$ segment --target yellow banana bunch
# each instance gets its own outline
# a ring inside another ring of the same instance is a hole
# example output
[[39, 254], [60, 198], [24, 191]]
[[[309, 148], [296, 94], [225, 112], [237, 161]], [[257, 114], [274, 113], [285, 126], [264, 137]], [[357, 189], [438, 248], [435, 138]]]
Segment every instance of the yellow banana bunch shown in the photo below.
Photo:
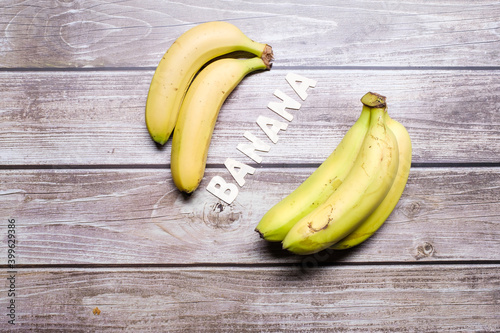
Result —
[[288, 232], [294, 224], [321, 204], [341, 185], [351, 169], [358, 154], [369, 126], [370, 118], [370, 107], [363, 106], [361, 114], [356, 122], [347, 132], [337, 147], [325, 161], [298, 187], [289, 195], [270, 209], [263, 217], [257, 226], [256, 229], [264, 239], [275, 242], [283, 240]]
[[395, 135], [398, 143], [399, 157], [399, 165], [395, 180], [390, 190], [382, 202], [368, 218], [358, 227], [346, 237], [331, 247], [336, 250], [347, 249], [359, 244], [366, 240], [378, 230], [393, 211], [403, 192], [407, 182], [411, 166], [412, 152], [412, 147], [410, 137], [405, 127], [401, 124], [391, 118], [386, 113], [386, 122], [388, 127]]
[[[372, 93], [367, 93], [361, 100], [364, 106], [362, 113], [355, 125], [348, 132], [334, 152], [312, 175], [291, 194], [269, 211], [256, 228], [264, 238], [273, 241], [282, 241], [283, 248], [297, 254], [310, 254], [332, 247], [336, 249], [348, 248], [358, 244], [370, 237], [383, 223], [393, 210], [406, 184], [411, 162], [411, 143], [405, 128], [387, 115], [385, 97]], [[329, 194], [325, 195], [325, 185], [333, 182], [338, 183], [328, 190]], [[297, 213], [298, 219], [291, 216], [289, 211]], [[342, 158], [343, 164], [334, 161]], [[322, 168], [330, 163], [332, 168]]]
[[240, 59], [227, 58], [214, 61], [204, 68], [200, 72], [193, 81], [187, 92], [181, 107], [175, 129], [173, 134], [171, 156], [171, 171], [174, 182], [178, 189], [187, 193], [191, 193], [197, 188], [203, 177], [205, 170], [207, 155], [213, 131], [220, 108], [228, 96], [245, 76], [252, 72], [268, 68], [267, 64], [259, 57]]
[[215, 58], [232, 52], [241, 51], [252, 53], [264, 61], [269, 66], [272, 59], [272, 49], [269, 45], [253, 41], [245, 35], [235, 26], [226, 22], [218, 21], [200, 24], [181, 35], [169, 48], [159, 63], [152, 79], [147, 99], [145, 115], [147, 128], [153, 140], [160, 144], [166, 143], [176, 125], [179, 110], [187, 90], [194, 77], [205, 64]]

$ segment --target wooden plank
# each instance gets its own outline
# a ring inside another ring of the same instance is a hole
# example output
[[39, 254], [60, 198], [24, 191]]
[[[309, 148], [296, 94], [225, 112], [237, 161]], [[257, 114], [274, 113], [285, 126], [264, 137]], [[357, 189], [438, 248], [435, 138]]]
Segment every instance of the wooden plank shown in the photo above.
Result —
[[[500, 72], [443, 70], [438, 71], [330, 70], [273, 70], [248, 76], [228, 98], [219, 115], [208, 157], [208, 163], [221, 165], [229, 157], [252, 162], [235, 148], [238, 144], [248, 142], [243, 136], [246, 130], [270, 143], [271, 151], [261, 154], [264, 164], [321, 163], [334, 149], [345, 133], [358, 117], [361, 109], [360, 99], [368, 90], [388, 95], [389, 113], [409, 129], [414, 148], [413, 161], [417, 163], [499, 162], [500, 150]], [[0, 165], [139, 165], [150, 164], [165, 165], [169, 163], [170, 141], [160, 150], [149, 137], [144, 121], [144, 106], [153, 71], [65, 72], [0, 72], [0, 119]], [[267, 108], [269, 102], [281, 102], [273, 94], [276, 89], [301, 102], [301, 110], [289, 110], [294, 116], [286, 131], [280, 131], [278, 143], [272, 144], [255, 122], [259, 115], [288, 122]], [[285, 80], [287, 73], [295, 73], [318, 81], [316, 87], [308, 89], [309, 95], [305, 101], [301, 101]]]
[[[16, 317], [12, 332], [38, 331], [111, 332], [135, 331], [150, 332], [268, 332], [330, 332], [334, 331], [351, 332], [367, 331], [374, 332], [498, 332], [500, 307], [498, 290], [500, 267], [496, 265], [458, 265], [432, 266], [408, 265], [382, 266], [333, 266], [316, 268], [303, 272], [293, 267], [267, 268], [201, 268], [79, 269], [20, 269], [15, 276], [16, 298]], [[1, 293], [0, 301], [3, 307], [9, 302], [6, 293]], [[0, 275], [5, 280], [6, 273]]]
[[[328, 252], [306, 257], [292, 255], [281, 249], [279, 243], [269, 243], [259, 238], [254, 228], [267, 210], [298, 186], [315, 168], [258, 168], [254, 175], [248, 176], [235, 201], [228, 206], [204, 189], [215, 174], [232, 181], [227, 169], [210, 168], [197, 191], [190, 197], [184, 197], [173, 185], [167, 169], [0, 170], [0, 220], [15, 219], [18, 243], [18, 264], [182, 264], [205, 263], [247, 264], [262, 263], [295, 263], [299, 265], [319, 264], [323, 262], [404, 262], [427, 261], [436, 262], [485, 260], [490, 261], [500, 260], [500, 168], [412, 168], [406, 189], [398, 205], [383, 227], [367, 242], [348, 251]], [[6, 245], [0, 251], [6, 255]]]
[[279, 1], [254, 2], [200, 1], [162, 2], [151, 0], [136, 0], [113, 2], [92, 1], [80, 2], [28, 1], [3, 4], [0, 26], [0, 66], [9, 68], [24, 67], [144, 67], [156, 66], [166, 50], [179, 35], [195, 25], [205, 21], [222, 20], [233, 22], [252, 39], [271, 44], [275, 50], [277, 65], [286, 66], [499, 66], [498, 23], [500, 7], [496, 1], [450, 1], [439, 0], [422, 2], [418, 1], [395, 2], [358, 0], [349, 2], [324, 0], [307, 1], [293, 0], [284, 4]]

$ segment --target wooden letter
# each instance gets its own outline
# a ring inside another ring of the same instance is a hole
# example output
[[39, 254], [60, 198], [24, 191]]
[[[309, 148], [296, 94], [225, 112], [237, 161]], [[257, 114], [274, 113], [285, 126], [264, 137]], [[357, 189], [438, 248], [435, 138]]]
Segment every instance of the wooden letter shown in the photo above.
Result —
[[[317, 81], [310, 79], [308, 79], [304, 77], [297, 74], [290, 73], [286, 75], [286, 79], [287, 81], [301, 99], [304, 100], [306, 99], [308, 95], [306, 91], [310, 87], [315, 87]], [[300, 85], [297, 83], [301, 81]]]
[[257, 123], [260, 127], [273, 143], [277, 143], [278, 139], [278, 137], [277, 133], [281, 130], [286, 130], [287, 126], [287, 124], [261, 115], [257, 119]]
[[214, 176], [208, 185], [206, 189], [211, 193], [228, 204], [231, 204], [237, 196], [239, 191], [237, 186], [231, 183], [227, 183], [222, 177], [218, 176]]
[[286, 108], [298, 110], [301, 106], [301, 104], [290, 97], [281, 91], [277, 89], [274, 93], [274, 95], [283, 101], [281, 103], [277, 102], [270, 102], [267, 107], [284, 118], [289, 121], [292, 121], [293, 115], [286, 111]]
[[237, 161], [231, 158], [227, 158], [224, 164], [236, 181], [240, 187], [244, 185], [245, 181], [244, 177], [248, 174], [252, 174], [255, 172], [255, 168], [249, 166], [244, 163], [240, 162]]
[[262, 163], [262, 157], [255, 152], [256, 150], [261, 151], [267, 152], [270, 150], [270, 146], [249, 132], [247, 130], [244, 134], [244, 137], [251, 141], [253, 144], [244, 144], [242, 143], [238, 144], [237, 149], [253, 160], [258, 163]]

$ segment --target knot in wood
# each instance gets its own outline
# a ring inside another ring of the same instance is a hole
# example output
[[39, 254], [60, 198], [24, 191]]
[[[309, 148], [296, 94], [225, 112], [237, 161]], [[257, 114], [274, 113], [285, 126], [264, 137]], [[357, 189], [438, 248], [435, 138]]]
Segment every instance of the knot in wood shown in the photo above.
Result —
[[241, 217], [241, 212], [235, 212], [233, 207], [220, 202], [218, 202], [212, 205], [206, 205], [203, 220], [209, 226], [216, 229], [230, 229], [235, 228], [239, 221]]
[[408, 205], [403, 206], [402, 211], [405, 216], [409, 218], [412, 218], [416, 216], [420, 213], [421, 208], [421, 204], [417, 201], [413, 201], [407, 204]]
[[433, 256], [435, 252], [435, 250], [432, 244], [428, 242], [423, 242], [423, 243], [418, 246], [417, 245], [415, 259], [419, 260], [420, 259]]

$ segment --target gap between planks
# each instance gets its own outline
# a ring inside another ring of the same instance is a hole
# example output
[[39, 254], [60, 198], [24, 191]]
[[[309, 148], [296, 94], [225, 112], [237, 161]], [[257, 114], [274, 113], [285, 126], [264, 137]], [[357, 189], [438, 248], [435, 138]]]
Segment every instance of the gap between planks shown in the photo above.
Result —
[[[49, 269], [147, 269], [168, 269], [172, 268], [193, 269], [207, 268], [218, 269], [238, 269], [257, 268], [261, 269], [268, 268], [288, 268], [300, 266], [305, 261], [316, 256], [314, 255], [299, 257], [301, 260], [297, 262], [259, 263], [213, 263], [169, 264], [165, 263], [161, 264], [155, 263], [119, 264], [30, 264], [18, 265], [12, 270]], [[359, 267], [386, 266], [408, 268], [422, 266], [438, 267], [449, 266], [496, 266], [500, 265], [500, 260], [449, 260], [436, 262], [434, 261], [425, 261], [405, 262], [395, 261], [373, 262], [334, 262], [325, 260], [324, 262], [318, 261], [314, 268], [348, 267]], [[8, 265], [0, 265], [0, 269], [8, 269]]]
[[[103, 164], [81, 165], [77, 164], [73, 165], [69, 164], [53, 165], [36, 165], [22, 164], [20, 165], [0, 165], [0, 170], [50, 170], [54, 169], [61, 170], [93, 170], [106, 169], [108, 170], [115, 169], [169, 169], [171, 164]], [[414, 169], [437, 168], [495, 168], [500, 167], [500, 162], [482, 162], [452, 163], [427, 163], [412, 163], [411, 168]], [[293, 169], [304, 168], [318, 168], [321, 163], [263, 163], [259, 164], [255, 163], [246, 163], [250, 166], [256, 168], [266, 168], [270, 169], [283, 168], [289, 168]], [[206, 169], [224, 169], [226, 165], [222, 164], [207, 164]]]
[[[337, 70], [341, 71], [346, 70], [365, 71], [377, 71], [381, 70], [394, 71], [413, 71], [417, 70], [422, 71], [500, 71], [500, 66], [310, 66], [306, 65], [290, 66], [273, 65], [271, 70], [276, 71], [303, 70]], [[95, 72], [142, 71], [152, 71], [156, 70], [156, 66], [146, 66], [142, 67], [126, 66], [119, 66], [115, 67], [15, 67], [11, 68], [7, 67], [0, 67], [0, 72]]]

